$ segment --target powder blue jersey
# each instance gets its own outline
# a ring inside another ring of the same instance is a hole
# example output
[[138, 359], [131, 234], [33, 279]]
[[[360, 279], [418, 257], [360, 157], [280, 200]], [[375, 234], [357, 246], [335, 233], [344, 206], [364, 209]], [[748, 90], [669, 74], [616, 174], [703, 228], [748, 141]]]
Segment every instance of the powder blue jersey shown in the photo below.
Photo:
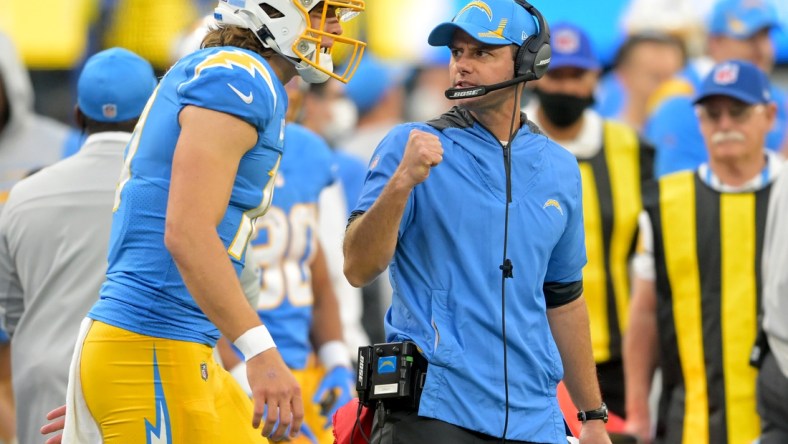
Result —
[[116, 197], [108, 260], [107, 279], [100, 290], [100, 299], [90, 311], [89, 317], [139, 334], [214, 345], [220, 333], [198, 307], [186, 287], [173, 259], [164, 244], [165, 221], [173, 155], [180, 132], [178, 117], [181, 110], [190, 105], [227, 113], [244, 120], [258, 130], [257, 144], [241, 158], [226, 214], [217, 227], [217, 231], [237, 272], [241, 271], [246, 246], [252, 233], [254, 219], [265, 211], [270, 202], [274, 178], [283, 149], [287, 97], [283, 86], [265, 60], [256, 53], [234, 47], [222, 47], [200, 50], [180, 60], [164, 77], [145, 108], [127, 149]]
[[256, 259], [261, 269], [261, 287], [258, 310], [261, 319], [269, 330], [285, 363], [292, 369], [303, 369], [312, 350], [309, 335], [312, 319], [313, 296], [310, 266], [314, 258], [317, 242], [317, 205], [319, 193], [334, 181], [332, 153], [327, 144], [316, 134], [297, 124], [287, 124], [285, 132], [287, 154], [282, 158], [275, 184], [274, 198], [268, 212], [257, 220], [255, 236], [252, 241]]
[[[681, 170], [694, 169], [708, 160], [708, 155], [693, 104], [695, 91], [699, 89], [703, 79], [696, 65], [690, 65], [682, 72], [680, 81], [686, 82], [687, 86], [693, 90], [692, 96], [683, 95], [668, 98], [659, 105], [644, 126], [644, 136], [656, 147], [655, 172], [657, 177]], [[773, 128], [767, 134], [765, 144], [767, 149], [778, 152], [783, 144], [788, 142], [788, 96], [773, 84], [771, 90], [772, 100], [777, 104], [777, 114]]]
[[[430, 363], [418, 413], [493, 436], [502, 436], [504, 424], [503, 344], [501, 326], [501, 265], [503, 256], [506, 185], [502, 144], [460, 107], [440, 118], [452, 123], [441, 131], [421, 122], [397, 126], [383, 139], [372, 158], [362, 194], [354, 214], [370, 209], [400, 163], [412, 128], [437, 134], [444, 150], [443, 162], [431, 170], [429, 178], [412, 190], [400, 223], [397, 246], [389, 271], [393, 288], [392, 303], [385, 320], [387, 341], [413, 340], [422, 350]], [[577, 163], [572, 154], [524, 124], [512, 142], [512, 200], [509, 217], [508, 256], [513, 262], [513, 279], [506, 279], [506, 300], [509, 394], [508, 439], [555, 443], [566, 441], [563, 417], [556, 398], [556, 386], [563, 376], [562, 363], [546, 318], [546, 291], [551, 283], [581, 290], [582, 269], [585, 263], [581, 182]]]
[[363, 185], [366, 172], [366, 164], [360, 157], [350, 153], [339, 151], [334, 151], [334, 161], [336, 165], [338, 178], [341, 182], [345, 197], [348, 216], [358, 201]]

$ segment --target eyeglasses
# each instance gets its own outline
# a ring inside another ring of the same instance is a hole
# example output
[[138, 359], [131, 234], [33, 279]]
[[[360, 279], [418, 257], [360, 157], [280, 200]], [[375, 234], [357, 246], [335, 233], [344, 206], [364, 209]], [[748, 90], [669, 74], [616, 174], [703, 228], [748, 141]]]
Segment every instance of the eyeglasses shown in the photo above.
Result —
[[756, 105], [749, 105], [742, 103], [740, 104], [731, 104], [727, 106], [711, 106], [697, 105], [696, 110], [699, 119], [708, 120], [718, 124], [721, 120], [724, 113], [735, 123], [745, 123], [754, 112], [761, 112], [765, 106], [760, 104]]

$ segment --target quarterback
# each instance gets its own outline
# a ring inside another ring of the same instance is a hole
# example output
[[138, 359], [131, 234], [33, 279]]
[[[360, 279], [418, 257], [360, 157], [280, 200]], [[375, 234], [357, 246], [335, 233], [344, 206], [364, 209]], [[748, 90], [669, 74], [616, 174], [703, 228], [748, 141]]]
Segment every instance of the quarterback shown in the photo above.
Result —
[[[347, 82], [355, 68], [353, 62], [340, 75], [333, 72], [331, 53], [336, 43], [350, 45], [351, 59], [357, 63], [364, 44], [341, 36], [341, 22], [364, 10], [363, 0], [339, 0], [312, 2], [301, 0], [222, 0], [214, 12], [219, 26], [207, 33], [200, 50], [183, 58], [170, 69], [152, 95], [129, 142], [116, 194], [106, 279], [97, 302], [82, 325], [71, 366], [63, 441], [84, 443], [155, 442], [179, 443], [264, 442], [267, 436], [275, 440], [297, 434], [304, 414], [299, 386], [277, 351], [266, 327], [245, 299], [238, 280], [255, 219], [265, 213], [271, 202], [276, 175], [283, 152], [287, 98], [283, 85], [297, 74], [308, 82], [323, 82], [331, 76]], [[232, 341], [244, 355], [252, 397], [251, 401], [213, 359], [211, 350], [221, 333]]]

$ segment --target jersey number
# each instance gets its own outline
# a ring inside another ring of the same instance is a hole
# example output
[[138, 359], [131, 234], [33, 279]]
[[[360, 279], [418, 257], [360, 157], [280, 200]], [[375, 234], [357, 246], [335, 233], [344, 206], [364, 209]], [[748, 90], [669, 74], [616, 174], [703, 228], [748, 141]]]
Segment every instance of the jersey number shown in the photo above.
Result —
[[267, 231], [267, 243], [254, 245], [254, 256], [262, 270], [262, 281], [258, 309], [272, 309], [278, 307], [286, 297], [292, 306], [307, 306], [313, 303], [310, 266], [312, 262], [317, 244], [314, 235], [316, 231], [316, 210], [314, 204], [302, 204], [293, 206], [288, 215], [278, 207], [271, 207], [268, 213], [257, 221], [257, 231]]

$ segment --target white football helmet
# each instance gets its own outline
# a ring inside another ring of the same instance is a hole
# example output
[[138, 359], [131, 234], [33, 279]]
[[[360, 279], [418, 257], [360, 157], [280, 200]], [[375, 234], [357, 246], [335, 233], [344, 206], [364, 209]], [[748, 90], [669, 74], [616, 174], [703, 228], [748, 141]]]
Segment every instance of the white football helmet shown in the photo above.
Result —
[[[335, 14], [340, 22], [349, 20], [365, 9], [365, 2], [361, 0], [220, 0], [213, 16], [218, 23], [242, 27], [253, 31], [264, 46], [273, 50], [293, 62], [299, 75], [308, 83], [323, 83], [331, 76], [345, 83], [350, 80], [360, 61], [366, 45], [359, 40], [335, 35], [325, 30], [329, 12]], [[324, 36], [333, 40], [333, 45], [342, 44], [351, 45], [347, 66], [340, 75], [333, 72], [332, 47], [323, 47], [322, 40]], [[319, 26], [313, 28], [310, 14], [316, 15], [319, 11], [321, 16]], [[313, 10], [320, 4], [322, 11]]]

